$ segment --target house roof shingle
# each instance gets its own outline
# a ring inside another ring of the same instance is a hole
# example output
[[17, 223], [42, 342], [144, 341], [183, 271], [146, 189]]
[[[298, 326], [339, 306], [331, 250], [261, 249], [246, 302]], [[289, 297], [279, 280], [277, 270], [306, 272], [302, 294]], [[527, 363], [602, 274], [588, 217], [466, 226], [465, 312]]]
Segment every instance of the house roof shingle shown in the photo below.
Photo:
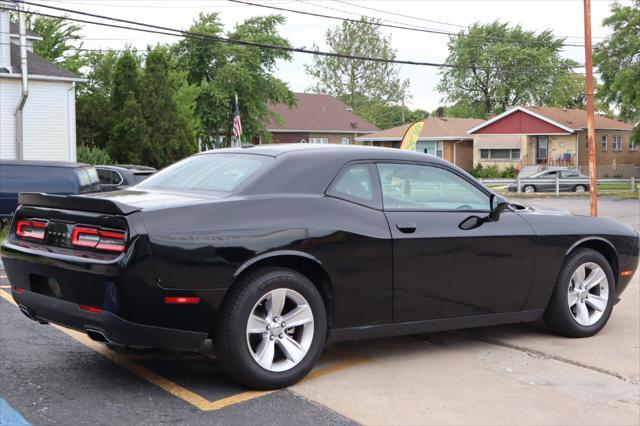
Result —
[[[82, 80], [79, 76], [74, 73], [69, 71], [49, 62], [33, 52], [27, 51], [28, 72], [30, 75], [34, 75], [50, 77], [74, 79], [75, 80]], [[10, 54], [12, 70], [12, 74], [21, 74], [20, 57], [20, 49], [18, 45], [10, 43]]]
[[[585, 110], [575, 109], [568, 109], [553, 107], [538, 107], [526, 106], [525, 109], [541, 115], [572, 129], [579, 130], [587, 128], [587, 115]], [[596, 114], [595, 117], [595, 128], [600, 129], [609, 129], [632, 130], [634, 125]]]
[[[480, 119], [470, 118], [431, 117], [423, 120], [425, 124], [420, 134], [419, 138], [456, 138], [467, 139], [471, 138], [466, 132], [484, 121]], [[408, 123], [395, 127], [378, 132], [368, 134], [356, 139], [362, 141], [372, 140], [383, 141], [398, 141], [402, 139], [407, 129], [412, 123]]]
[[377, 127], [357, 115], [344, 103], [335, 97], [328, 95], [301, 93], [294, 93], [297, 101], [296, 105], [291, 108], [284, 104], [273, 104], [269, 106], [270, 111], [279, 114], [282, 119], [282, 124], [273, 119], [267, 124], [267, 129], [274, 131], [311, 131], [320, 132], [327, 131], [334, 132], [365, 133], [379, 130]]

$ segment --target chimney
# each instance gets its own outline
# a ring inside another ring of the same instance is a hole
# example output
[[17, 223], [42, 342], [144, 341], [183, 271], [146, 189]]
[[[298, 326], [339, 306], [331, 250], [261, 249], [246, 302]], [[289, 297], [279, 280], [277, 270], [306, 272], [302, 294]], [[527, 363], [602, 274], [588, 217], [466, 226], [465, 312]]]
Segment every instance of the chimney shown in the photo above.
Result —
[[[10, 26], [9, 11], [4, 9], [0, 9], [0, 72], [12, 72], [10, 53]], [[0, 6], [12, 8], [16, 5], [13, 3], [0, 1]]]

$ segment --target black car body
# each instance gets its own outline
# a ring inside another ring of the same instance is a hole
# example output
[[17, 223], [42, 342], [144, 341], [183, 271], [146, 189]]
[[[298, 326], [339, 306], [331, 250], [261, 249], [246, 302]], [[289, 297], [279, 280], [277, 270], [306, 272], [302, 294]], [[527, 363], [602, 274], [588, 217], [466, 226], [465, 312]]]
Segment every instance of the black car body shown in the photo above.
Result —
[[[129, 345], [188, 349], [198, 347], [229, 313], [224, 308], [241, 295], [234, 288], [261, 270], [288, 269], [314, 284], [326, 309], [326, 329], [320, 329], [330, 342], [535, 320], [543, 316], [566, 258], [578, 250], [588, 248], [601, 254], [612, 267], [616, 298], [624, 291], [637, 267], [640, 241], [634, 228], [607, 219], [578, 216], [502, 203], [502, 213], [489, 206], [496, 199], [486, 187], [457, 167], [430, 155], [383, 148], [302, 146], [294, 144], [218, 150], [194, 156], [164, 170], [134, 188], [95, 195], [64, 197], [23, 193], [8, 238], [2, 246], [2, 256], [17, 304], [32, 320], [56, 322], [86, 332], [95, 339]], [[20, 221], [39, 222], [38, 228], [21, 227], [37, 238], [16, 236]], [[256, 387], [279, 386], [286, 382], [244, 382]], [[212, 169], [217, 170], [214, 181], [201, 178]]]
[[18, 206], [18, 195], [22, 192], [43, 192], [62, 195], [73, 194], [81, 194], [99, 191], [101, 189], [96, 171], [93, 166], [86, 164], [69, 162], [0, 160], [0, 217], [10, 217]]
[[[521, 192], [556, 192], [557, 188], [561, 192], [588, 192], [590, 189], [589, 176], [583, 174], [576, 170], [561, 168], [554, 168], [541, 171], [525, 178], [521, 178]], [[517, 192], [517, 184], [510, 184], [507, 189], [511, 192]]]
[[157, 172], [155, 168], [145, 166], [125, 165], [95, 165], [100, 181], [103, 190], [107, 191], [111, 191], [124, 188], [135, 185]]

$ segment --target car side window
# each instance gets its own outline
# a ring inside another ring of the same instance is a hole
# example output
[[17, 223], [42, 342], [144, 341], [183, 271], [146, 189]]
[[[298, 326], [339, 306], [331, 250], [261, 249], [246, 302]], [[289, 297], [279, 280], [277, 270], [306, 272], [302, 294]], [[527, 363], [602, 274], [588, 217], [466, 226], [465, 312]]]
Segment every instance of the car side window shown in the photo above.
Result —
[[373, 207], [379, 207], [376, 198], [376, 190], [374, 187], [374, 181], [372, 165], [368, 164], [355, 164], [347, 166], [343, 169], [334, 181], [331, 187], [327, 192], [328, 195]]
[[123, 179], [118, 172], [108, 169], [97, 168], [98, 175], [100, 180], [100, 183], [104, 185], [118, 185], [122, 183]]
[[561, 177], [566, 178], [574, 178], [579, 177], [579, 174], [577, 172], [573, 171], [564, 171], [561, 173]]
[[454, 173], [443, 168], [423, 165], [378, 163], [378, 168], [382, 189], [383, 201], [385, 210], [399, 209], [404, 210], [470, 210], [489, 211], [489, 196], [466, 180]]

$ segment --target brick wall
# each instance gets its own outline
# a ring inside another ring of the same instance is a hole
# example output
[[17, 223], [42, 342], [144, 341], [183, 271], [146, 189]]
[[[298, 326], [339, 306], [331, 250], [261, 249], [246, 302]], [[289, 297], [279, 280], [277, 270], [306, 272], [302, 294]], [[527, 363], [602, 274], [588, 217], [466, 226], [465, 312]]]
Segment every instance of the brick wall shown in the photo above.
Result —
[[[625, 131], [619, 131], [595, 130], [596, 163], [600, 166], [612, 166], [615, 160], [615, 165], [621, 165], [632, 164], [639, 168], [640, 164], [640, 147], [630, 150], [629, 143], [631, 132]], [[579, 166], [588, 166], [587, 132], [582, 130], [579, 134]], [[617, 135], [622, 136], [622, 147], [621, 151], [613, 151], [613, 136]], [[602, 147], [602, 137], [606, 135], [608, 140], [606, 152]]]

